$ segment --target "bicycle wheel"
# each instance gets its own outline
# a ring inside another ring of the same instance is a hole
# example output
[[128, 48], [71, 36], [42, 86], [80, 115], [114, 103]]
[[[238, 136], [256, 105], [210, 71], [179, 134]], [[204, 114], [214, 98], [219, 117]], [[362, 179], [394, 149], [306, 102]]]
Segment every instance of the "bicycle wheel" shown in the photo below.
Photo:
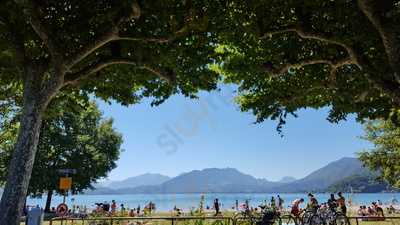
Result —
[[337, 213], [335, 217], [334, 224], [335, 225], [350, 225], [350, 222], [347, 216], [342, 213]]
[[308, 211], [304, 212], [304, 213], [301, 218], [301, 223], [305, 225], [309, 225], [310, 223], [310, 221], [311, 217], [315, 214], [311, 211]]
[[293, 216], [289, 215], [282, 215], [280, 218], [280, 223], [278, 224], [283, 225], [298, 225], [297, 222]]
[[315, 214], [310, 218], [310, 223], [308, 224], [313, 225], [324, 225], [324, 221], [319, 215]]

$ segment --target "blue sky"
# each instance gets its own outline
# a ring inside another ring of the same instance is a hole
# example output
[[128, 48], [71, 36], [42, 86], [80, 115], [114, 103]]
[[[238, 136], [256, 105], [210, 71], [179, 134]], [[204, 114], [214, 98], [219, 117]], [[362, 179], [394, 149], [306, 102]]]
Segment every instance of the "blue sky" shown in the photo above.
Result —
[[171, 176], [175, 176], [191, 170], [215, 167], [221, 168], [230, 167], [236, 168], [245, 173], [270, 180], [278, 180], [284, 176], [292, 176], [300, 178], [332, 161], [347, 156], [355, 156], [355, 152], [368, 148], [370, 144], [357, 138], [363, 134], [362, 127], [351, 118], [338, 124], [331, 124], [326, 119], [328, 109], [316, 110], [303, 110], [298, 113], [299, 117], [289, 119], [283, 130], [284, 137], [280, 136], [275, 129], [277, 125], [275, 121], [267, 121], [261, 124], [254, 124], [255, 117], [249, 113], [240, 112], [237, 106], [233, 103], [234, 89], [230, 87], [223, 87], [221, 92], [201, 93], [199, 99], [195, 100], [185, 98], [181, 96], [174, 96], [158, 107], [151, 107], [148, 100], [144, 100], [141, 104], [125, 107], [115, 103], [110, 105], [101, 101], [97, 101], [105, 117], [114, 117], [114, 126], [123, 136], [124, 140], [123, 149], [117, 168], [112, 171], [109, 176], [109, 180], [118, 180], [148, 172], [159, 173]]

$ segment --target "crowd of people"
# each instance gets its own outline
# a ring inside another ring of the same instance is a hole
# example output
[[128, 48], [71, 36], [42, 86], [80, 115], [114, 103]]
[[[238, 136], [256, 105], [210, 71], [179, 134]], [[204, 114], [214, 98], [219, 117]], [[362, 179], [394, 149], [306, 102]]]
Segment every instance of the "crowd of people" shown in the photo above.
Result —
[[[301, 218], [304, 212], [309, 211], [317, 213], [317, 211], [323, 209], [341, 213], [347, 216], [348, 210], [348, 205], [351, 205], [350, 201], [346, 202], [346, 199], [340, 191], [337, 195], [331, 194], [328, 200], [320, 203], [316, 197], [311, 193], [307, 194], [308, 199], [299, 198], [294, 200], [291, 204], [286, 204], [283, 198], [279, 195], [271, 197], [269, 201], [265, 200], [261, 205], [254, 207], [249, 204], [249, 199], [240, 204], [236, 199], [231, 209], [237, 212], [242, 211], [247, 212], [262, 212], [266, 209], [271, 209], [279, 212], [283, 214], [289, 213], [296, 218]], [[95, 207], [91, 212], [94, 214], [102, 216], [127, 216], [131, 217], [151, 215], [156, 209], [156, 204], [150, 201], [143, 208], [139, 205], [134, 208], [128, 208], [123, 204], [118, 204], [114, 199], [111, 202], [95, 203]], [[352, 207], [352, 212], [356, 211], [356, 215], [363, 217], [384, 217], [384, 212], [382, 203], [379, 201], [375, 201], [369, 206], [363, 205], [358, 208]], [[192, 207], [190, 210], [190, 215], [194, 214], [199, 211], [204, 212], [208, 215], [218, 216], [222, 214], [221, 210], [223, 205], [219, 199], [215, 198], [210, 206], [205, 206], [204, 197], [203, 197], [199, 207]], [[72, 206], [74, 207], [69, 209], [69, 214], [87, 214], [86, 211], [91, 211], [86, 209], [86, 207]], [[179, 216], [183, 215], [183, 209], [174, 206], [171, 211], [174, 215]], [[393, 205], [391, 205], [385, 209], [389, 213], [400, 213]], [[289, 208], [285, 208], [285, 206], [289, 206]], [[54, 208], [51, 211], [55, 212]]]
[[300, 217], [301, 214], [305, 211], [309, 210], [315, 212], [320, 208], [324, 209], [328, 209], [334, 211], [339, 211], [345, 215], [347, 214], [347, 211], [346, 200], [342, 193], [340, 191], [338, 194], [338, 198], [335, 198], [335, 194], [331, 194], [330, 197], [326, 203], [319, 204], [318, 200], [317, 199], [313, 194], [309, 193], [308, 196], [308, 201], [306, 207], [302, 210], [301, 206], [305, 201], [303, 198], [297, 199], [292, 202], [291, 209], [291, 214], [295, 217]]
[[[372, 202], [370, 206], [363, 205], [359, 207], [359, 208], [357, 211], [357, 215], [363, 217], [383, 217], [385, 216], [382, 202], [378, 200], [377, 202]], [[386, 209], [387, 213], [390, 214], [400, 213], [400, 210], [395, 208], [393, 203], [391, 203]]]
[[127, 216], [132, 217], [146, 215], [151, 215], [153, 211], [154, 212], [156, 208], [155, 203], [154, 203], [150, 201], [142, 210], [140, 205], [139, 204], [136, 208], [130, 209], [126, 208], [123, 203], [118, 206], [116, 201], [112, 200], [111, 204], [106, 202], [102, 203], [95, 203], [96, 207], [93, 211], [92, 213], [96, 214], [112, 216]]

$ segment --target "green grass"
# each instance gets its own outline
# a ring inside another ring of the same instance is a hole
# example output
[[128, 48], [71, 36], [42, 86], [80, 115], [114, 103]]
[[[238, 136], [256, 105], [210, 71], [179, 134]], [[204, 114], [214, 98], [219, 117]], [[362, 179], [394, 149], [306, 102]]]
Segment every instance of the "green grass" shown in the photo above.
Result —
[[[179, 221], [179, 217], [174, 221], [174, 225], [233, 225], [229, 220], [207, 219], [205, 220], [201, 219], [181, 220]], [[114, 220], [112, 225], [128, 225], [132, 224], [139, 225], [172, 225], [170, 220], [163, 220], [159, 219], [155, 220], [143, 219], [145, 220], [132, 220], [118, 221]], [[398, 216], [399, 219], [387, 219], [384, 221], [364, 221], [358, 220], [358, 225], [400, 225], [400, 213], [396, 215], [389, 215], [392, 216]], [[91, 224], [87, 221], [82, 222], [82, 220], [76, 220], [72, 223], [70, 219], [69, 221], [64, 221], [62, 225], [89, 225]], [[150, 217], [173, 217], [174, 214], [167, 212], [153, 213]], [[232, 212], [223, 212], [223, 217], [231, 217], [235, 214]], [[99, 220], [96, 225], [109, 225], [111, 224], [108, 220], [107, 223], [101, 223]], [[243, 221], [236, 225], [251, 225], [249, 222]], [[351, 225], [357, 225], [356, 219], [350, 219]], [[51, 225], [61, 225], [61, 221], [54, 221]], [[50, 225], [50, 221], [45, 221], [43, 225]], [[208, 216], [213, 216], [212, 212], [205, 215]], [[354, 213], [349, 215], [354, 217]], [[191, 216], [186, 214], [182, 216]], [[26, 223], [21, 223], [23, 225]]]

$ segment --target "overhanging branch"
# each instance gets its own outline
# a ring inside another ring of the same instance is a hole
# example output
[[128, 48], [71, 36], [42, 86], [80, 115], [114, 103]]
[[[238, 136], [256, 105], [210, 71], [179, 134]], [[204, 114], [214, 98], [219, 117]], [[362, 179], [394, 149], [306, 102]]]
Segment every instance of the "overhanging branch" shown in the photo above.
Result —
[[[398, 30], [394, 25], [395, 21], [390, 18], [390, 10], [394, 10], [393, 1], [381, 0], [377, 1], [373, 0], [358, 0], [358, 7], [362, 12], [368, 19], [379, 34], [383, 43], [388, 60], [390, 65], [393, 69], [397, 76], [400, 76], [400, 39], [398, 36]], [[388, 4], [391, 7], [383, 9], [383, 5]]]
[[352, 64], [350, 58], [346, 58], [341, 60], [335, 61], [324, 59], [315, 59], [305, 60], [298, 63], [289, 64], [291, 63], [281, 65], [279, 68], [273, 69], [272, 68], [271, 72], [274, 77], [277, 77], [288, 72], [289, 69], [294, 68], [299, 68], [310, 65], [324, 64], [329, 65], [330, 69], [331, 78], [334, 79], [337, 70], [341, 67], [345, 65], [349, 65]]
[[123, 17], [119, 20], [116, 23], [109, 31], [100, 36], [92, 43], [87, 45], [78, 52], [67, 59], [66, 65], [69, 69], [80, 62], [88, 56], [108, 43], [112, 41], [134, 41], [139, 42], [152, 43], [163, 44], [172, 42], [178, 38], [183, 36], [189, 32], [192, 25], [191, 23], [185, 24], [178, 30], [168, 37], [131, 37], [123, 36], [119, 34], [119, 27], [121, 23], [128, 21], [133, 18], [138, 19], [140, 16], [140, 8], [137, 2], [133, 0], [132, 7], [132, 14], [127, 17]]
[[[358, 63], [358, 58], [353, 48], [341, 42], [334, 40], [326, 35], [320, 33], [312, 32], [307, 32], [300, 26], [291, 26], [281, 30], [273, 31], [265, 33], [260, 39], [264, 39], [277, 35], [292, 32], [294, 32], [302, 38], [305, 39], [311, 39], [334, 45], [338, 45], [346, 50], [348, 54], [348, 58], [342, 61], [346, 64], [341, 63], [340, 66], [342, 66], [348, 64], [353, 64], [357, 66], [357, 67], [361, 69], [362, 68], [359, 62]], [[314, 64], [320, 64], [323, 62], [318, 62], [320, 63], [311, 63]], [[323, 63], [330, 64], [327, 61]]]
[[82, 49], [78, 52], [74, 54], [70, 57], [66, 59], [66, 64], [67, 68], [71, 68], [92, 53], [103, 46], [111, 41], [118, 39], [119, 35], [119, 26], [124, 22], [128, 21], [132, 19], [139, 19], [141, 13], [141, 9], [137, 1], [133, 0], [131, 6], [131, 13], [126, 16], [122, 16], [114, 22], [113, 26], [106, 32], [98, 37], [92, 43], [87, 45]]
[[131, 65], [137, 67], [135, 68], [146, 70], [165, 80], [169, 82], [171, 82], [176, 78], [173, 76], [164, 74], [158, 69], [153, 68], [147, 65], [139, 65], [138, 63], [126, 58], [111, 58], [113, 59], [108, 59], [100, 60], [97, 62], [87, 66], [75, 73], [68, 74], [65, 76], [65, 80], [64, 85], [71, 85], [75, 84], [81, 80], [86, 78], [90, 76], [90, 75], [98, 72], [107, 67], [114, 65]]

